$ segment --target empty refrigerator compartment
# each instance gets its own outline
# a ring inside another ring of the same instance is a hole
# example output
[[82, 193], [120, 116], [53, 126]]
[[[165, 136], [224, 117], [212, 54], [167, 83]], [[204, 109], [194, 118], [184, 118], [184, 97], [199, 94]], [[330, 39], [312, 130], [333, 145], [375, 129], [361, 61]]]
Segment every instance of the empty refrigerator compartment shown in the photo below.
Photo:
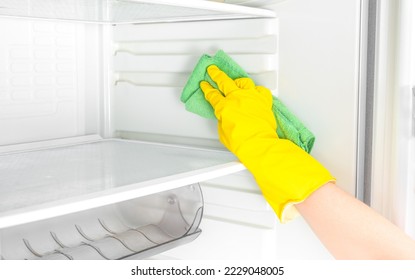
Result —
[[[244, 169], [243, 165], [236, 161], [235, 157], [228, 152], [217, 150], [204, 149], [116, 139], [110, 139], [60, 146], [52, 148], [0, 154], [0, 229], [8, 227], [77, 212], [153, 194], [236, 172]], [[87, 236], [87, 229], [79, 225]], [[111, 230], [111, 225], [104, 221]]]
[[145, 258], [194, 239], [201, 233], [199, 227], [203, 212], [203, 200], [201, 191], [198, 183], [187, 186], [110, 205], [54, 218], [3, 229], [0, 231], [1, 237], [0, 255], [5, 259], [64, 260], [91, 259], [96, 260], [133, 258]]

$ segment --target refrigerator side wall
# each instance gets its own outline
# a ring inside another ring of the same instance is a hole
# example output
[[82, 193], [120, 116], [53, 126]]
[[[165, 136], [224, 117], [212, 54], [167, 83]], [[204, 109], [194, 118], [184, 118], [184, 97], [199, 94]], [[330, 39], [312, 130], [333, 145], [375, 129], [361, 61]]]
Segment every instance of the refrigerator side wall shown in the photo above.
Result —
[[2, 40], [0, 44], [0, 128], [2, 132], [0, 139], [0, 145], [13, 144], [99, 133], [99, 106], [100, 76], [98, 51], [99, 47], [98, 26], [75, 23], [1, 18], [0, 30], [2, 35]]

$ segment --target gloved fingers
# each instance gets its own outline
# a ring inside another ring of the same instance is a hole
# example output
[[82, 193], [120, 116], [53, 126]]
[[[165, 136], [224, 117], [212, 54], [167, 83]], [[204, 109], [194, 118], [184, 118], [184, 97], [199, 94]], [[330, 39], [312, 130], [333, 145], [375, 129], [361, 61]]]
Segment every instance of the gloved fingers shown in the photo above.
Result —
[[211, 104], [214, 109], [220, 101], [224, 99], [224, 96], [216, 89], [211, 86], [208, 82], [204, 81], [203, 81], [200, 83], [200, 87], [204, 94], [207, 101]]
[[215, 65], [212, 65], [207, 68], [207, 71], [212, 80], [217, 84], [220, 91], [226, 96], [230, 93], [234, 91], [239, 89], [237, 85], [235, 83], [226, 73], [222, 71]]
[[256, 90], [262, 94], [265, 95], [272, 95], [271, 91], [267, 88], [262, 86], [256, 86]]
[[220, 142], [227, 148], [232, 152], [234, 152], [230, 149], [232, 149], [232, 144], [231, 146], [227, 137], [224, 137], [225, 134], [226, 136], [224, 129], [220, 124], [218, 127], [218, 133]]
[[250, 89], [255, 88], [255, 84], [252, 79], [246, 77], [244, 78], [239, 78], [234, 81], [237, 86], [242, 89]]
[[255, 87], [258, 93], [260, 93], [261, 97], [263, 98], [272, 104], [272, 95], [271, 91], [267, 88], [262, 86], [257, 86]]

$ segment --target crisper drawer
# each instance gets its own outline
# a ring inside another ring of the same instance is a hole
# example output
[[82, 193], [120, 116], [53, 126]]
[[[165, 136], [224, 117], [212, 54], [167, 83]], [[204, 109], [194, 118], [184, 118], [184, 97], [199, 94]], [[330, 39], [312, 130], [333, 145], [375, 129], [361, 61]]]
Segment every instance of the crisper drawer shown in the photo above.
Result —
[[38, 259], [55, 260], [90, 259], [97, 260], [102, 259], [145, 258], [193, 240], [201, 233], [199, 226], [203, 211], [203, 203], [201, 191], [198, 183], [184, 187], [85, 211], [3, 229], [1, 231], [1, 259]]

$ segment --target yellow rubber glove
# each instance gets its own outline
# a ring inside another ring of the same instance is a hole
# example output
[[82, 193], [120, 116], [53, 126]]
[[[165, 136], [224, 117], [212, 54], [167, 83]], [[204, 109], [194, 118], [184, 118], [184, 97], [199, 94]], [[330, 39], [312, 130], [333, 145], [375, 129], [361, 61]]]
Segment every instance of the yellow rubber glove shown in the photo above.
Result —
[[253, 175], [265, 198], [274, 210], [282, 223], [294, 218], [298, 213], [293, 205], [302, 202], [314, 191], [328, 182], [335, 180], [331, 174], [315, 159], [289, 140], [279, 139], [276, 130], [276, 122], [271, 108], [272, 104], [272, 94], [267, 88], [256, 86], [250, 78], [242, 78], [234, 80], [230, 78], [216, 66], [212, 65], [208, 69], [208, 73], [212, 79], [218, 86], [219, 90], [215, 89], [206, 81], [201, 81], [200, 86], [206, 98], [212, 106], [218, 121], [218, 127], [219, 139], [230, 151], [234, 153]]

